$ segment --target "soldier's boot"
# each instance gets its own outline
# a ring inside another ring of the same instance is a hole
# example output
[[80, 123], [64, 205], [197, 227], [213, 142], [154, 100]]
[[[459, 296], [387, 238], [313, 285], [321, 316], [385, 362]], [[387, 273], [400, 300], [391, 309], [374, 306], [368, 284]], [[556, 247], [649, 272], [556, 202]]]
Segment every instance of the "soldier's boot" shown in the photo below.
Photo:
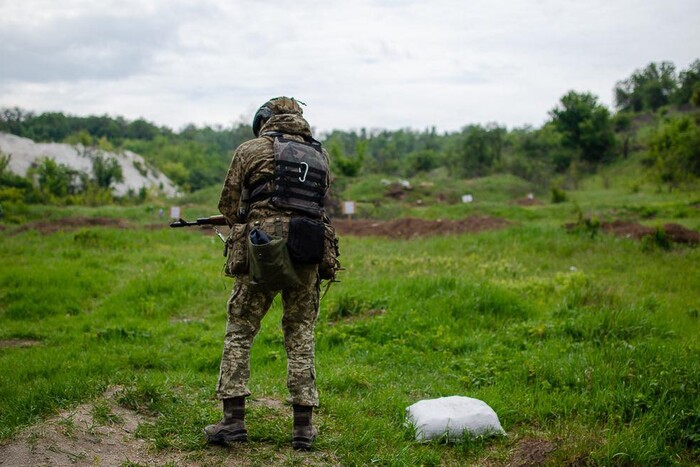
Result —
[[245, 396], [231, 398], [223, 399], [223, 419], [216, 424], [206, 426], [204, 430], [208, 443], [213, 444], [225, 444], [233, 442], [247, 442], [247, 431], [245, 427], [244, 417], [245, 413]]
[[317, 430], [311, 423], [313, 407], [311, 406], [293, 405], [294, 417], [292, 441], [292, 447], [297, 450], [310, 450], [313, 442], [317, 436]]

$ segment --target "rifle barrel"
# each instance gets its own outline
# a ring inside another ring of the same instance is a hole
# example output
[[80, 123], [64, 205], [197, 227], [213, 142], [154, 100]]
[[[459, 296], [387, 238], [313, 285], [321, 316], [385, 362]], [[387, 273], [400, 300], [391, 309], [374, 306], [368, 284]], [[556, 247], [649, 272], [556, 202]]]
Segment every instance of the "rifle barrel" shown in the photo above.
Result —
[[171, 222], [170, 225], [171, 228], [176, 228], [189, 226], [202, 225], [227, 225], [227, 221], [223, 215], [214, 216], [199, 218], [192, 222], [188, 222], [181, 218], [176, 221]]

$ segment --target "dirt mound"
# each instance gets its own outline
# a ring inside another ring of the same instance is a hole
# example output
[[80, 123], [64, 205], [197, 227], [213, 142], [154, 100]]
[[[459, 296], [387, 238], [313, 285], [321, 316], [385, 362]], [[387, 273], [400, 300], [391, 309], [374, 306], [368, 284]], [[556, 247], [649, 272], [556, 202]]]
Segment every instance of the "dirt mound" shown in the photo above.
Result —
[[504, 219], [486, 216], [475, 216], [459, 220], [428, 220], [413, 218], [406, 218], [387, 221], [360, 219], [362, 220], [334, 219], [333, 223], [340, 235], [341, 234], [360, 236], [382, 236], [407, 239], [411, 238], [438, 235], [469, 233], [501, 229], [513, 224]]
[[639, 224], [634, 222], [618, 220], [610, 222], [601, 222], [601, 228], [604, 232], [613, 234], [622, 237], [640, 239], [645, 236], [653, 235], [656, 229]]
[[130, 223], [123, 219], [96, 217], [69, 217], [58, 220], [44, 220], [27, 223], [20, 226], [13, 233], [15, 234], [30, 230], [35, 230], [43, 234], [49, 234], [61, 231], [70, 231], [85, 227], [92, 227], [97, 226], [119, 228], [125, 229], [131, 227]]
[[[61, 412], [58, 416], [31, 427], [20, 433], [10, 442], [0, 446], [0, 465], [17, 466], [51, 465], [56, 466], [83, 465], [121, 465], [126, 462], [145, 464], [172, 462], [178, 464], [184, 460], [184, 456], [178, 453], [154, 455], [149, 452], [149, 443], [133, 436], [140, 422], [146, 421], [146, 417], [118, 405], [114, 399], [120, 388], [115, 388], [106, 392], [96, 405], [82, 404], [73, 409]], [[97, 407], [102, 407], [103, 417], [95, 416]]]
[[[612, 222], [605, 222], [601, 223], [601, 227], [604, 232], [611, 233], [615, 235], [630, 238], [640, 239], [646, 236], [650, 236], [657, 232], [655, 228], [628, 221], [617, 220]], [[679, 224], [669, 223], [662, 227], [668, 238], [674, 242], [695, 245], [700, 243], [700, 234]]]
[[531, 198], [525, 197], [527, 198], [523, 198], [517, 199], [511, 202], [511, 204], [523, 206], [534, 206], [541, 205], [545, 204], [539, 199], [535, 198]]
[[697, 245], [700, 241], [700, 233], [690, 229], [686, 228], [681, 225], [673, 223], [669, 223], [664, 225], [664, 229], [668, 238], [675, 242], [680, 243], [692, 244]]

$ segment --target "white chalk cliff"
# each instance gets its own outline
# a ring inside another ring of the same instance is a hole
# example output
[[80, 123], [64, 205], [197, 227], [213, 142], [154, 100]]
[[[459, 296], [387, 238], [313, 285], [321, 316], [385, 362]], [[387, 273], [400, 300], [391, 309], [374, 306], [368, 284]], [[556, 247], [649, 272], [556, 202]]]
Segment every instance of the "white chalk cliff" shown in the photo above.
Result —
[[8, 168], [10, 172], [22, 176], [26, 176], [28, 169], [42, 158], [49, 158], [72, 169], [92, 175], [93, 156], [98, 155], [108, 159], [113, 158], [120, 164], [124, 180], [112, 186], [113, 193], [118, 196], [126, 195], [130, 190], [135, 194], [143, 187], [170, 197], [177, 196], [178, 191], [174, 183], [166, 176], [152, 167], [139, 155], [130, 151], [114, 153], [92, 148], [86, 148], [81, 145], [73, 145], [58, 143], [37, 143], [30, 139], [0, 132], [0, 152], [11, 156]]

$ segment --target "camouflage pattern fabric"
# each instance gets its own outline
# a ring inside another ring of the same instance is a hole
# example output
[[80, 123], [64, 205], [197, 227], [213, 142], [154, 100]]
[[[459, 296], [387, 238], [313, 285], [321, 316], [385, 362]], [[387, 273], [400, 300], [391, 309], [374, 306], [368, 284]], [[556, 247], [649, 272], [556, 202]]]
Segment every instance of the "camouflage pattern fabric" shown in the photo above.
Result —
[[[320, 282], [317, 265], [296, 265], [295, 269], [301, 280], [301, 286], [281, 291], [284, 311], [282, 324], [288, 361], [287, 384], [293, 404], [312, 406], [318, 406], [318, 396], [315, 378], [314, 328], [319, 309]], [[252, 284], [249, 275], [235, 275], [235, 283], [228, 305], [228, 320], [216, 396], [221, 399], [251, 395], [247, 386], [250, 375], [250, 349], [254, 338], [260, 328], [261, 321], [269, 309], [274, 298], [280, 291], [270, 291]], [[273, 206], [267, 198], [249, 206], [247, 219], [241, 219], [237, 213], [244, 185], [252, 185], [263, 177], [273, 178], [275, 168], [273, 138], [269, 136], [262, 136], [241, 144], [235, 152], [224, 183], [219, 203], [219, 209], [230, 225], [246, 223], [250, 226], [258, 220], [263, 227], [271, 218], [282, 217], [286, 220], [292, 215], [292, 211], [282, 211]], [[288, 137], [301, 142], [311, 135], [310, 126], [302, 116], [302, 111], [297, 102], [288, 98], [277, 98], [266, 103], [274, 113], [262, 126], [260, 134], [273, 131], [283, 133]], [[328, 161], [328, 154], [324, 151], [324, 156]]]
[[[318, 315], [320, 290], [316, 266], [310, 265], [297, 268], [297, 272], [304, 283], [301, 287], [282, 291], [282, 298], [284, 311], [282, 322], [287, 360], [287, 384], [293, 404], [312, 406], [318, 406], [318, 394], [315, 380], [314, 327]], [[250, 375], [250, 351], [253, 340], [260, 328], [261, 321], [268, 310], [277, 292], [264, 290], [251, 283], [248, 275], [237, 277], [228, 305], [228, 320], [216, 396], [220, 399], [251, 395], [247, 386]]]

